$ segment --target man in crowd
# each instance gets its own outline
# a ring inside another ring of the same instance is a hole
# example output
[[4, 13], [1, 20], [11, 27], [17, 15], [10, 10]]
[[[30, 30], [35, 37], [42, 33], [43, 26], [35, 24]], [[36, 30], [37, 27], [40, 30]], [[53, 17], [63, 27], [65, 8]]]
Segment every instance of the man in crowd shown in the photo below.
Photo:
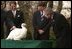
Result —
[[[47, 8], [46, 13], [48, 14], [45, 14], [49, 17], [51, 17], [50, 25], [51, 23], [50, 27], [53, 27], [53, 30], [55, 34], [56, 38], [56, 47], [59, 48], [71, 48], [71, 29], [69, 24], [65, 17], [66, 16], [64, 16], [61, 14], [57, 12], [52, 12], [54, 11], [50, 8]], [[49, 25], [45, 26], [48, 27], [48, 26]]]
[[[13, 23], [10, 19], [9, 17], [7, 17], [7, 12], [4, 10], [5, 6], [3, 5], [5, 3], [1, 2], [1, 39], [3, 39], [6, 38], [8, 36], [8, 32], [5, 32], [5, 30], [4, 30], [4, 23], [6, 23], [10, 28], [14, 29], [15, 27]], [[5, 36], [4, 36], [5, 33]], [[9, 31], [7, 30], [7, 31]], [[6, 36], [6, 37], [5, 36]]]
[[[11, 11], [10, 9], [7, 13], [7, 16], [10, 17], [11, 21], [14, 23], [15, 27], [20, 28], [21, 28], [21, 24], [24, 23], [24, 16], [22, 11], [16, 9], [16, 3], [17, 2], [13, 1], [11, 3], [10, 1]], [[10, 31], [11, 30], [13, 29], [7, 28], [10, 29], [10, 30], [9, 29], [9, 33]], [[8, 27], [9, 27], [9, 26], [8, 25]]]
[[[49, 38], [49, 31], [47, 27], [45, 27], [48, 22], [48, 20], [44, 17], [43, 16], [43, 11], [46, 7], [46, 3], [44, 2], [42, 2], [38, 4], [38, 9], [35, 13], [34, 11], [33, 17], [33, 21], [34, 33], [34, 39], [39, 40], [48, 40]], [[45, 24], [45, 22], [46, 22], [46, 23]]]

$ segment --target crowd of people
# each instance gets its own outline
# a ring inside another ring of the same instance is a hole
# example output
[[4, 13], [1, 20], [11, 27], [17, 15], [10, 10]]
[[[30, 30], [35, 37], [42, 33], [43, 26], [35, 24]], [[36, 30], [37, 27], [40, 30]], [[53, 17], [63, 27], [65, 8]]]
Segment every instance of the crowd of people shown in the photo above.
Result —
[[[48, 5], [43, 2], [40, 3], [39, 3], [37, 7], [37, 11], [35, 12], [34, 12], [32, 20], [33, 24], [34, 32], [34, 39], [37, 40], [49, 40], [50, 27], [51, 28], [52, 26], [52, 29], [56, 37], [56, 47], [59, 48], [70, 48], [71, 46], [71, 30], [70, 26], [68, 22], [63, 15], [57, 12], [55, 12], [50, 8], [45, 6]], [[21, 23], [24, 23], [24, 18], [23, 20], [24, 17], [23, 12], [16, 10], [16, 2], [11, 2], [10, 4], [11, 8], [12, 9], [6, 12], [5, 12], [2, 7], [1, 12], [1, 39], [5, 38], [4, 37], [4, 32], [3, 23], [6, 22], [7, 30], [7, 37], [10, 31], [11, 30], [12, 30], [17, 27], [18, 28], [20, 28]]]
[[[3, 7], [2, 3], [1, 6], [2, 7], [1, 10], [1, 38], [5, 38], [8, 36], [9, 32], [15, 28], [18, 27], [16, 28], [21, 28], [21, 24], [24, 23], [24, 17], [23, 19], [24, 16], [22, 11], [21, 13], [21, 11], [16, 9], [16, 2], [11, 2], [10, 5], [11, 9], [7, 11], [3, 9], [6, 7]], [[7, 31], [6, 32], [5, 31], [6, 37], [4, 37], [4, 26], [3, 28], [4, 21], [7, 27]]]

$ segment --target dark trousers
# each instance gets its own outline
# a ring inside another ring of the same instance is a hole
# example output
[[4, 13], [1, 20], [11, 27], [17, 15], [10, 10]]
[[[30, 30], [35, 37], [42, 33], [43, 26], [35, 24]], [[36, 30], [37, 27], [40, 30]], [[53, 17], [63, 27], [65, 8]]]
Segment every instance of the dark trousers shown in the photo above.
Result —
[[71, 37], [67, 38], [65, 37], [66, 38], [58, 39], [56, 41], [56, 48], [71, 48]]
[[4, 33], [5, 32], [1, 31], [1, 39], [5, 38], [4, 37]]
[[49, 32], [44, 32], [43, 34], [39, 34], [39, 32], [35, 31], [34, 32], [34, 39], [37, 40], [48, 40], [49, 38]]

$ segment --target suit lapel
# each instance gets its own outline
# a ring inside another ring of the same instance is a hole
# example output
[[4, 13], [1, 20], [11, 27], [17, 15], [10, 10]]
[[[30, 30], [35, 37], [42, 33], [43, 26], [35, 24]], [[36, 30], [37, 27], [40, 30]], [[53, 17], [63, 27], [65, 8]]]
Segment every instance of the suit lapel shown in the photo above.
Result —
[[16, 9], [16, 13], [15, 17], [19, 16], [18, 15], [18, 11]]
[[19, 11], [16, 11], [16, 17], [20, 17]]
[[13, 11], [10, 11], [12, 19], [13, 17], [14, 19], [14, 16], [12, 12]]

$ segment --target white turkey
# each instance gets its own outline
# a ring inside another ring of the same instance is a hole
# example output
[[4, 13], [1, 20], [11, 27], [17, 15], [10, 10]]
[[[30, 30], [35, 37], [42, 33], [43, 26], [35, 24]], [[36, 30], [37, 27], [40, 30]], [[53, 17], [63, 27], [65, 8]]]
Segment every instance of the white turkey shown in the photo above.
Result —
[[6, 39], [6, 40], [10, 39], [11, 40], [21, 40], [22, 38], [26, 38], [27, 32], [27, 28], [25, 27], [26, 25], [27, 24], [23, 23], [21, 25], [22, 28], [16, 28], [10, 32], [10, 33]]

